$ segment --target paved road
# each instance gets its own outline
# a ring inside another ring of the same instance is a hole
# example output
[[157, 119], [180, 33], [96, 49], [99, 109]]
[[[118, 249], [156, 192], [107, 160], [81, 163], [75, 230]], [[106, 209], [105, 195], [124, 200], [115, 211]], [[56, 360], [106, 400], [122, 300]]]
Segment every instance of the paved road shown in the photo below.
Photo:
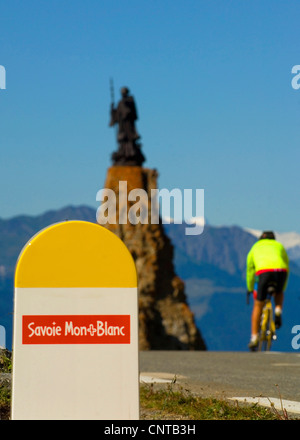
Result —
[[171, 351], [146, 351], [140, 353], [140, 368], [141, 376], [150, 376], [163, 379], [172, 379], [176, 374], [178, 384], [203, 396], [232, 397], [243, 396], [256, 397], [262, 395], [266, 397], [279, 397], [279, 390], [282, 399], [292, 400], [300, 402], [300, 353], [282, 353], [274, 352], [262, 353], [240, 352], [221, 352], [199, 351], [195, 352]]

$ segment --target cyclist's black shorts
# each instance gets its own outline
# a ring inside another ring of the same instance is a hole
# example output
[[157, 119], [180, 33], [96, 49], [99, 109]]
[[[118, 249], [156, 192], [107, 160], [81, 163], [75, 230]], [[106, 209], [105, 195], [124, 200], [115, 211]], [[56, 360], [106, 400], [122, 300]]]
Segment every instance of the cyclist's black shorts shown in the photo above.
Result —
[[275, 284], [275, 288], [276, 294], [282, 293], [287, 276], [287, 271], [283, 269], [284, 270], [280, 270], [269, 270], [258, 272], [255, 277], [255, 284], [253, 294], [254, 294], [254, 298], [260, 301], [264, 301], [267, 297], [267, 289], [271, 282]]

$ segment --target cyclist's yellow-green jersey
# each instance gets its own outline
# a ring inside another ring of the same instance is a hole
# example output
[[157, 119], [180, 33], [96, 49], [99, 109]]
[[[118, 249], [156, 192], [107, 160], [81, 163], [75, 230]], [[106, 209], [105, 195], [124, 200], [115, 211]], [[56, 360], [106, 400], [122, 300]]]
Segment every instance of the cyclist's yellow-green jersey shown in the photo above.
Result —
[[[285, 249], [283, 245], [274, 239], [263, 238], [257, 241], [252, 247], [247, 257], [247, 270], [246, 277], [247, 287], [248, 291], [253, 291], [254, 287], [255, 280], [255, 276], [260, 272], [278, 270], [286, 270], [288, 273], [289, 267], [289, 261], [288, 256]], [[284, 290], [286, 289], [288, 276], [284, 285]]]

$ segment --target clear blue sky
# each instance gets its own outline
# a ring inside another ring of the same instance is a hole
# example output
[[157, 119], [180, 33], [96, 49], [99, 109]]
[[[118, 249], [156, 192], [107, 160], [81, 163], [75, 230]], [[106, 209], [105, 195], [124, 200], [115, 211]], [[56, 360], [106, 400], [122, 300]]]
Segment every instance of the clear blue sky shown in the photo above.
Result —
[[147, 158], [146, 166], [159, 170], [159, 188], [203, 188], [205, 192], [205, 215], [210, 223], [216, 225], [232, 225], [281, 231], [300, 231], [300, 90], [291, 88], [292, 67], [300, 63], [300, 3], [294, 0], [146, 0], [47, 0], [0, 0], [0, 64], [6, 68], [6, 90], [0, 90], [0, 139], [1, 149], [0, 172], [0, 218], [7, 218], [20, 214], [36, 215], [48, 210], [70, 205], [85, 204], [97, 208], [96, 192], [103, 187], [111, 153], [115, 148], [114, 130], [108, 127], [110, 98], [109, 78], [113, 76], [117, 99], [122, 85], [128, 86], [136, 100], [139, 116], [137, 127], [142, 136], [143, 150]]

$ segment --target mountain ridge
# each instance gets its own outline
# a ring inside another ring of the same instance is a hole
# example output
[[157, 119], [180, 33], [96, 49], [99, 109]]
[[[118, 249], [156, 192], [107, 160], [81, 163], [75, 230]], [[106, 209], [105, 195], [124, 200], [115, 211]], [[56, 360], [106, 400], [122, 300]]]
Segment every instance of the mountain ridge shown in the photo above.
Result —
[[[188, 301], [195, 316], [196, 322], [201, 332], [209, 350], [246, 350], [249, 336], [251, 307], [246, 306], [245, 294], [246, 290], [245, 279], [246, 256], [252, 245], [257, 239], [257, 235], [244, 228], [237, 226], [213, 226], [206, 223], [203, 233], [198, 236], [185, 236], [185, 225], [172, 223], [162, 225], [175, 248], [174, 263], [178, 274], [185, 282]], [[36, 216], [25, 215], [15, 216], [10, 219], [0, 219], [0, 325], [4, 325], [7, 329], [7, 339], [11, 340], [12, 328], [11, 322], [13, 305], [13, 282], [14, 270], [17, 259], [23, 247], [31, 237], [42, 229], [54, 223], [67, 220], [82, 220], [96, 223], [96, 209], [85, 205], [75, 206], [70, 205], [57, 210], [50, 210]], [[298, 262], [298, 244], [287, 249], [291, 259], [291, 275], [287, 292], [287, 298], [284, 311], [284, 325], [276, 343], [277, 350], [291, 351], [291, 329], [293, 325], [300, 324], [297, 320], [299, 315], [300, 269]]]

